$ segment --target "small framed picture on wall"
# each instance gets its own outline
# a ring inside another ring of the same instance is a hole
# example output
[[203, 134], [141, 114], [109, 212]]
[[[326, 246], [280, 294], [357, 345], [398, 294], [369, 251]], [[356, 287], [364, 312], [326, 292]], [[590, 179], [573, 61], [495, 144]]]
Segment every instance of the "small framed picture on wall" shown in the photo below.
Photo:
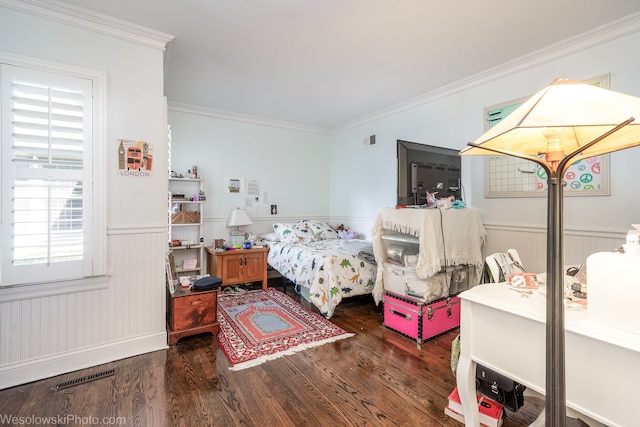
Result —
[[243, 193], [245, 187], [244, 178], [224, 178], [224, 191], [227, 193]]

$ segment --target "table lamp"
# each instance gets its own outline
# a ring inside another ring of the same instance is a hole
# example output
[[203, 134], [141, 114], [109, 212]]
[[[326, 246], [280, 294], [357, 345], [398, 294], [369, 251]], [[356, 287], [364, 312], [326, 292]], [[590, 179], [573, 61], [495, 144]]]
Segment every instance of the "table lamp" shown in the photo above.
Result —
[[232, 210], [229, 215], [226, 226], [229, 227], [235, 227], [235, 230], [230, 231], [230, 243], [232, 247], [237, 248], [242, 248], [243, 244], [245, 240], [245, 233], [240, 231], [239, 227], [250, 225], [252, 225], [252, 222], [246, 211], [243, 209], [238, 208]]
[[566, 419], [564, 316], [563, 227], [563, 178], [568, 166], [579, 160], [640, 145], [640, 121], [634, 118], [640, 117], [640, 99], [635, 97], [601, 88], [591, 84], [563, 79], [557, 79], [532, 97], [462, 151], [459, 155], [506, 155], [533, 161], [546, 171], [548, 184], [547, 207], [547, 275], [546, 328], [545, 426], [565, 426]]

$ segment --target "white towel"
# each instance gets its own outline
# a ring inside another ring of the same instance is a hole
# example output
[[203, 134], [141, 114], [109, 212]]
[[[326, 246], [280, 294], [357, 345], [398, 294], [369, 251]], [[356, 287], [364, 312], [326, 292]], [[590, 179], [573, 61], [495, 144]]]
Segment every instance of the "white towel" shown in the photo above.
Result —
[[415, 267], [417, 266], [418, 256], [416, 255], [408, 255], [404, 256], [404, 265], [407, 267]]

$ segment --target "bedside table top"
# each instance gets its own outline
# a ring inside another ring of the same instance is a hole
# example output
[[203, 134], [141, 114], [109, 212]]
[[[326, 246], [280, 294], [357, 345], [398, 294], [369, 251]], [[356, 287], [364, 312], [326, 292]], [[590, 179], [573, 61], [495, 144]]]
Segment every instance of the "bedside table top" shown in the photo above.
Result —
[[211, 247], [206, 247], [206, 251], [217, 256], [222, 256], [227, 255], [247, 253], [268, 252], [270, 248], [264, 247], [260, 248], [242, 249], [228, 250], [220, 251], [215, 249]]
[[179, 283], [176, 287], [176, 291], [172, 295], [169, 291], [168, 294], [173, 298], [177, 298], [181, 297], [197, 295], [201, 294], [205, 294], [213, 292], [217, 292], [219, 288], [214, 289], [206, 290], [195, 291], [191, 289], [182, 287]]

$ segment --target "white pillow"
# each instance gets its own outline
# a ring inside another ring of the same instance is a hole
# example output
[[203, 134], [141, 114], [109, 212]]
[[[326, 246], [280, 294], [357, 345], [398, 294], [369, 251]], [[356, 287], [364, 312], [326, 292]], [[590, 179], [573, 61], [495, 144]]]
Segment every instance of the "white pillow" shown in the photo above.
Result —
[[320, 221], [310, 220], [306, 222], [306, 226], [308, 230], [312, 235], [314, 240], [319, 240], [338, 239], [339, 237], [338, 232], [333, 227], [326, 223]]
[[272, 233], [268, 233], [260, 235], [259, 236], [262, 240], [269, 241], [279, 241], [279, 237], [278, 236], [275, 232], [270, 232]]

